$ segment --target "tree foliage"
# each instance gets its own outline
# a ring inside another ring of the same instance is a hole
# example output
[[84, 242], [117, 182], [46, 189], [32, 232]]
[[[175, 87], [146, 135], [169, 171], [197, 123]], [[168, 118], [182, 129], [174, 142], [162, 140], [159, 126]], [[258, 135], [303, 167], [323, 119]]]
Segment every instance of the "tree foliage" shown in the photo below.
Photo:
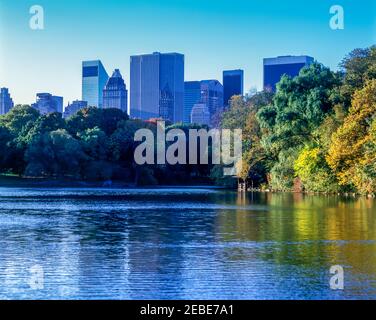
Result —
[[261, 144], [266, 151], [271, 161], [269, 162], [272, 181], [272, 185], [275, 189], [288, 190], [292, 188], [296, 176], [294, 168], [294, 164], [300, 151], [307, 144], [312, 142], [315, 138], [315, 131], [329, 114], [333, 112], [334, 102], [332, 101], [333, 93], [340, 82], [339, 76], [320, 64], [314, 63], [309, 67], [303, 68], [298, 76], [292, 79], [286, 76], [283, 77], [277, 86], [277, 91], [272, 104], [261, 109], [257, 115], [260, 125], [263, 130], [263, 135], [261, 140]]
[[319, 63], [315, 63], [301, 70], [298, 76], [291, 78], [285, 75], [277, 85], [277, 91], [273, 99], [259, 99], [263, 96], [258, 94], [258, 103], [251, 104], [246, 97], [233, 99], [230, 109], [223, 115], [222, 128], [243, 128], [243, 165], [239, 177], [260, 184], [266, 182], [271, 189], [288, 191], [296, 188], [316, 192], [356, 191], [362, 193], [376, 193], [376, 84], [376, 46], [364, 49], [355, 49], [340, 64], [341, 72], [335, 73]]
[[363, 89], [356, 91], [353, 97], [352, 104], [348, 115], [344, 120], [344, 122], [333, 135], [332, 142], [327, 159], [329, 164], [337, 176], [341, 185], [350, 185], [363, 192], [375, 192], [375, 177], [376, 153], [374, 152], [375, 140], [376, 95], [376, 79], [368, 81]]
[[[130, 120], [127, 114], [118, 109], [100, 109], [91, 107], [83, 109], [67, 119], [63, 119], [61, 113], [52, 113], [45, 115], [40, 115], [35, 109], [25, 106], [17, 106], [4, 116], [0, 116], [0, 146], [3, 152], [0, 158], [0, 166], [1, 172], [10, 172], [33, 177], [67, 177], [76, 179], [95, 180], [102, 180], [117, 179], [140, 184], [173, 183], [187, 183], [192, 178], [208, 178], [211, 169], [211, 165], [186, 165], [180, 166], [158, 165], [151, 165], [139, 166], [134, 163], [134, 152], [139, 143], [134, 140], [135, 132], [140, 129], [149, 129], [155, 134], [157, 124], [138, 120]], [[168, 130], [181, 129], [188, 134], [190, 128], [202, 128], [198, 126], [176, 124], [165, 129]]]

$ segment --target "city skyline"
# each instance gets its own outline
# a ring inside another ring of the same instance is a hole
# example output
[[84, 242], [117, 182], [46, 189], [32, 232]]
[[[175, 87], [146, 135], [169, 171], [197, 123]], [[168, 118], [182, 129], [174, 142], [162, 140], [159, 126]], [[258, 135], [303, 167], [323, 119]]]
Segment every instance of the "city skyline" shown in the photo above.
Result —
[[[45, 10], [45, 29], [36, 31], [28, 27], [32, 2], [24, 0], [17, 1], [1, 0], [0, 8], [0, 86], [9, 88], [16, 104], [32, 103], [36, 92], [51, 92], [64, 98], [66, 102], [80, 99], [80, 65], [82, 61], [100, 59], [108, 70], [121, 69], [126, 84], [130, 83], [129, 56], [156, 51], [165, 52], [182, 52], [186, 58], [186, 72], [185, 81], [204, 79], [222, 79], [222, 70], [244, 69], [244, 91], [248, 92], [252, 88], [262, 89], [262, 58], [284, 55], [307, 55], [312, 56], [335, 71], [339, 63], [354, 47], [367, 47], [375, 41], [374, 5], [368, 0], [360, 7], [348, 0], [335, 2], [345, 7], [345, 30], [331, 30], [329, 26], [331, 2], [315, 3], [315, 6], [302, 5], [297, 1], [290, 0], [280, 4], [276, 1], [266, 4], [261, 1], [217, 1], [216, 6], [196, 1], [167, 1], [162, 4], [157, 4], [144, 0], [136, 3], [129, 1], [98, 1], [94, 7], [87, 0], [77, 3], [69, 0], [62, 2], [40, 1]], [[213, 35], [209, 38], [201, 38], [202, 27]], [[92, 18], [100, 16], [102, 23], [96, 24], [90, 22]], [[83, 11], [86, 19], [81, 19]]]

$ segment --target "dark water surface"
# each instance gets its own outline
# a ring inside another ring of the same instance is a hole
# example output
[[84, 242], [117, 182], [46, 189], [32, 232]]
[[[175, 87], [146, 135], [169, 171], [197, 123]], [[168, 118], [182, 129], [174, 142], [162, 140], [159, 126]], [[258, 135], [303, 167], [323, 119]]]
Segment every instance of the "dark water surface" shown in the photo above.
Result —
[[[292, 299], [339, 299], [376, 298], [376, 201], [364, 198], [352, 199], [330, 196], [307, 196], [295, 194], [249, 194], [245, 195], [207, 188], [125, 190], [121, 189], [36, 189], [0, 188], [0, 298], [5, 299]], [[345, 272], [345, 287], [343, 291], [331, 290], [329, 284], [331, 265], [342, 265]], [[35, 266], [44, 272], [44, 289], [37, 289], [30, 285]]]

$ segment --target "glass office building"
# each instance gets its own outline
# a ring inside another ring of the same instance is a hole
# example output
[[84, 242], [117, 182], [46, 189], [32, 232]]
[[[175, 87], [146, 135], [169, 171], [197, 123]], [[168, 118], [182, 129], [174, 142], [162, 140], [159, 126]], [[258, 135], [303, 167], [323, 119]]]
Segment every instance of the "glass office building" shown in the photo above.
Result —
[[7, 113], [12, 107], [13, 109], [14, 104], [9, 92], [8, 88], [1, 88], [0, 91], [0, 115], [3, 115]]
[[275, 92], [276, 90], [276, 84], [279, 82], [283, 75], [287, 75], [291, 77], [297, 76], [302, 68], [311, 64], [314, 62], [314, 58], [307, 56], [281, 56], [274, 58], [264, 58], [264, 90], [267, 90]]
[[243, 95], [244, 93], [244, 71], [239, 69], [237, 70], [229, 70], [223, 71], [223, 84], [224, 106], [226, 107], [228, 106], [232, 96]]
[[200, 102], [206, 104], [209, 110], [211, 117], [212, 117], [218, 112], [222, 111], [223, 109], [223, 87], [221, 83], [217, 80], [202, 80], [201, 83], [201, 97]]
[[183, 122], [186, 123], [191, 123], [191, 112], [194, 105], [200, 101], [201, 97], [201, 82], [199, 81], [186, 81], [184, 84], [184, 111]]
[[119, 69], [115, 69], [111, 77], [109, 78], [103, 91], [103, 108], [116, 108], [121, 110], [127, 113], [127, 91], [126, 86]]
[[96, 60], [92, 61], [83, 61], [82, 66], [82, 100], [88, 102], [88, 106], [91, 106], [101, 108], [103, 107], [103, 90], [109, 78], [109, 77], [103, 65], [100, 60]]
[[157, 52], [150, 54], [131, 56], [130, 63], [130, 117], [146, 120], [154, 118], [162, 118], [176, 123], [177, 122], [183, 121], [184, 97], [184, 55], [177, 53], [162, 53]]

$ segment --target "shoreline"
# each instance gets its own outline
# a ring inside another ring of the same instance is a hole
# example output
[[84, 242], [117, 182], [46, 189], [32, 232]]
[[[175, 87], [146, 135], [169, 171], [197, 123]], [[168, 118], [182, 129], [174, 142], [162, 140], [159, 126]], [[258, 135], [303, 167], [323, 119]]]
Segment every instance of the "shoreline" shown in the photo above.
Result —
[[106, 181], [93, 181], [77, 180], [65, 178], [33, 178], [8, 175], [0, 175], [0, 188], [52, 188], [84, 188], [101, 189], [105, 188], [112, 189], [161, 189], [176, 188], [183, 189], [194, 188], [226, 190], [229, 190], [240, 193], [247, 193], [282, 194], [287, 193], [294, 194], [298, 194], [310, 196], [337, 196], [349, 198], [357, 198], [362, 197], [370, 199], [376, 199], [376, 195], [372, 194], [361, 194], [352, 192], [342, 193], [311, 192], [305, 191], [298, 192], [290, 191], [282, 191], [254, 189], [243, 190], [201, 182], [183, 184], [143, 185], [137, 185], [134, 183], [123, 181], [110, 180]]
[[153, 188], [157, 189], [170, 188], [172, 187], [177, 188], [200, 188], [223, 189], [229, 189], [224, 187], [213, 185], [206, 183], [195, 183], [163, 185], [137, 185], [134, 183], [123, 181], [110, 180], [104, 181], [91, 181], [57, 178], [33, 178], [14, 176], [0, 175], [0, 188], [4, 187], [7, 188], [19, 188], [17, 187], [32, 188], [34, 187], [39, 188], [104, 188], [114, 189], [118, 188], [135, 189]]
[[358, 197], [365, 197], [371, 199], [375, 199], [376, 195], [374, 194], [362, 194], [354, 192], [320, 192], [300, 191], [301, 192], [293, 191], [288, 191], [268, 190], [254, 189], [251, 189], [247, 190], [238, 190], [239, 193], [272, 193], [270, 194], [277, 193], [284, 193], [299, 194], [313, 196], [317, 195], [326, 196], [337, 196], [357, 198]]

